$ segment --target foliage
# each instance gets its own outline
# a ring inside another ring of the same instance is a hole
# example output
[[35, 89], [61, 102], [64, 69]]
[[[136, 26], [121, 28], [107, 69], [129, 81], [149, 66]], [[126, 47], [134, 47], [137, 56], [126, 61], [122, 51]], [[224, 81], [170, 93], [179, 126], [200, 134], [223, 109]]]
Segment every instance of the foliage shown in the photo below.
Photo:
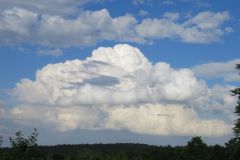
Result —
[[239, 160], [240, 154], [240, 144], [237, 138], [232, 138], [234, 139], [230, 139], [228, 143], [225, 144], [226, 148], [226, 152], [229, 158], [229, 160]]
[[11, 146], [10, 155], [8, 156], [13, 158], [11, 159], [26, 160], [31, 159], [34, 157], [40, 156], [39, 155], [36, 149], [37, 145], [37, 141], [38, 133], [36, 129], [34, 129], [30, 136], [26, 137], [23, 135], [21, 131], [19, 131], [15, 133], [15, 137], [10, 137], [9, 139]]
[[213, 145], [215, 146], [210, 146], [209, 148], [209, 152], [207, 153], [210, 153], [210, 160], [226, 160], [228, 157], [226, 148], [223, 146], [217, 145]]
[[[236, 96], [237, 98], [237, 104], [235, 108], [235, 113], [236, 113], [238, 117], [234, 122], [234, 126], [233, 130], [236, 138], [240, 139], [240, 87], [237, 87], [237, 88], [231, 91], [233, 96]], [[240, 71], [240, 64], [237, 64], [236, 67], [236, 69]]]
[[[33, 144], [28, 142], [28, 149], [18, 151], [18, 154], [12, 151], [17, 147], [22, 147], [19, 142], [24, 142], [29, 141], [30, 137], [26, 138], [21, 133], [17, 132], [14, 139], [13, 137], [14, 145], [10, 148], [4, 148], [5, 156], [0, 157], [1, 160], [239, 160], [240, 155], [239, 154], [239, 143], [231, 139], [226, 145], [226, 147], [218, 145], [212, 146], [208, 146], [202, 141], [201, 137], [194, 137], [190, 140], [186, 146], [157, 146], [142, 144], [121, 143], [113, 144], [96, 144], [88, 145], [90, 144], [70, 145], [42, 146], [37, 146], [37, 143], [32, 143], [35, 145], [29, 146], [29, 144]], [[33, 154], [29, 151], [32, 146], [37, 154]]]
[[193, 137], [191, 141], [188, 142], [186, 149], [186, 159], [189, 160], [207, 160], [209, 159], [208, 148], [206, 144], [202, 141], [201, 137]]
[[[234, 122], [233, 133], [234, 131], [235, 138], [231, 139], [227, 144], [226, 142], [226, 147], [229, 159], [232, 160], [239, 160], [240, 154], [240, 87], [238, 87], [233, 90], [231, 90], [232, 94], [233, 97], [234, 95], [237, 99], [237, 103], [235, 109], [235, 113], [236, 113], [238, 117]], [[236, 64], [236, 67], [235, 67], [239, 72], [240, 70], [240, 64]]]

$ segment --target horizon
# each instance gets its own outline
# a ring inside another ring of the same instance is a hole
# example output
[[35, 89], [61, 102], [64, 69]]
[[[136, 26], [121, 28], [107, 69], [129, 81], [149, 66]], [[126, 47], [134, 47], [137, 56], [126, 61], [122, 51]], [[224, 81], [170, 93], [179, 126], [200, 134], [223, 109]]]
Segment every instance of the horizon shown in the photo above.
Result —
[[43, 1], [36, 3], [32, 0], [13, 1], [3, 0], [0, 4], [0, 72], [1, 76], [0, 81], [0, 133], [4, 138], [3, 146], [9, 146], [8, 137], [13, 136], [16, 131], [21, 130], [25, 135], [29, 135], [34, 127], [40, 132], [38, 145], [76, 144], [136, 143], [152, 145], [185, 145], [192, 137], [201, 136], [204, 142], [209, 145], [218, 144], [223, 145], [233, 137], [232, 128], [236, 116], [234, 112], [236, 101], [230, 91], [240, 86], [240, 76], [235, 68], [235, 64], [240, 64], [239, 44], [240, 36], [240, 19], [237, 8], [240, 2], [223, 0], [219, 2], [203, 0], [198, 0], [194, 2], [187, 0], [133, 0], [129, 1], [105, 0], [89, 0]]

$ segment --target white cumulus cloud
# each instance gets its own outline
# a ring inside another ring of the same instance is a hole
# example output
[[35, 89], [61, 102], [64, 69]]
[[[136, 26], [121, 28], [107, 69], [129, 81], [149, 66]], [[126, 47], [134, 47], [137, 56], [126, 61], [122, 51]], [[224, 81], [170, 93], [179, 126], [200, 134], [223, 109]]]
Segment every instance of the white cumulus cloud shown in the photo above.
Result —
[[211, 12], [205, 11], [207, 12], [201, 12], [185, 21], [181, 23], [177, 21], [179, 18], [179, 13], [166, 13], [163, 18], [156, 18], [152, 19], [150, 18], [144, 19], [141, 23], [136, 26], [137, 33], [141, 36], [145, 38], [150, 38], [155, 39], [162, 38], [179, 39], [184, 42], [191, 43], [209, 43], [219, 41], [221, 37], [230, 31], [232, 29], [226, 29], [222, 27], [222, 24], [230, 19], [230, 16], [228, 12], [221, 12], [217, 13]]
[[[224, 120], [212, 117], [202, 119], [197, 110], [203, 110], [214, 111], [217, 107], [220, 110], [229, 110], [235, 102], [233, 98], [227, 97], [222, 101], [222, 96], [226, 94], [225, 90], [218, 87], [215, 88], [217, 94], [202, 81], [195, 77], [193, 73], [190, 69], [173, 69], [169, 64], [162, 62], [152, 64], [138, 49], [126, 44], [120, 44], [110, 48], [105, 48], [101, 47], [93, 51], [91, 56], [84, 60], [73, 60], [55, 64], [50, 64], [37, 71], [35, 80], [23, 79], [18, 83], [13, 91], [13, 95], [19, 105], [8, 111], [9, 117], [20, 122], [28, 124], [34, 122], [48, 126], [52, 126], [61, 131], [66, 131], [78, 129], [103, 129], [126, 130], [136, 133], [145, 134], [168, 135], [191, 135], [220, 136], [231, 133], [231, 125]], [[211, 106], [213, 102], [218, 105]]]
[[24, 9], [37, 12], [41, 14], [60, 15], [66, 16], [64, 15], [70, 15], [75, 14], [80, 12], [81, 8], [84, 4], [90, 3], [94, 3], [108, 1], [106, 0], [50, 0], [52, 1], [44, 0], [37, 1], [33, 0], [20, 0], [22, 1], [14, 0], [1, 0], [1, 2], [0, 9], [4, 10], [6, 9], [10, 9], [14, 6], [15, 7], [24, 8]]
[[208, 12], [201, 12], [194, 16], [187, 19], [182, 18], [179, 13], [166, 12], [161, 18], [145, 18], [141, 21], [137, 20], [133, 15], [127, 14], [116, 17], [112, 17], [107, 9], [103, 9], [95, 11], [81, 11], [73, 17], [67, 17], [59, 15], [53, 15], [46, 13], [40, 13], [36, 11], [17, 6], [16, 7], [0, 10], [0, 45], [29, 44], [60, 48], [75, 46], [86, 46], [93, 45], [101, 41], [135, 42], [136, 43], [145, 43], [164, 38], [175, 39], [188, 43], [210, 43], [218, 41], [226, 34], [234, 30], [229, 26], [224, 26], [225, 22], [229, 20], [230, 16], [228, 12], [220, 12], [216, 13], [207, 11]]
[[58, 47], [81, 46], [85, 46], [94, 44], [98, 41], [103, 40], [130, 41], [138, 42], [142, 41], [140, 38], [135, 36], [134, 30], [134, 26], [137, 21], [134, 17], [130, 15], [126, 15], [114, 18], [110, 16], [109, 12], [105, 9], [100, 10], [96, 11], [85, 11], [81, 13], [74, 19], [65, 18], [60, 16], [55, 16], [44, 14], [39, 14], [35, 12], [24, 9], [18, 8], [13, 8], [11, 9], [2, 11], [0, 14], [0, 33], [1, 37], [0, 42], [2, 44], [15, 44], [27, 42], [27, 43], [47, 46]]

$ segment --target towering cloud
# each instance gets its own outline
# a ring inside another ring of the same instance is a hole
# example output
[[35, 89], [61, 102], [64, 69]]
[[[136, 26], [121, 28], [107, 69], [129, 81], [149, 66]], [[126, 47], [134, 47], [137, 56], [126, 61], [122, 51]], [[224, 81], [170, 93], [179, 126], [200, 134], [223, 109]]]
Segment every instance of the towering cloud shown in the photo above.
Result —
[[[140, 50], [126, 44], [120, 44], [110, 48], [105, 48], [101, 47], [93, 51], [92, 55], [84, 60], [73, 60], [55, 64], [50, 64], [37, 71], [35, 80], [23, 79], [17, 84], [13, 92], [16, 99], [19, 105], [8, 111], [10, 117], [25, 124], [35, 122], [49, 126], [53, 126], [57, 129], [63, 131], [67, 131], [79, 129], [101, 129], [128, 130], [135, 133], [162, 135], [190, 135], [221, 136], [229, 133], [231, 126], [224, 120], [210, 117], [206, 118], [202, 118], [198, 111], [208, 111], [208, 112], [229, 110], [234, 102], [231, 97], [226, 97], [224, 103], [221, 98], [225, 96], [225, 92], [215, 95], [213, 90], [206, 85], [203, 81], [196, 78], [190, 69], [173, 69], [169, 64], [162, 62], [153, 64], [142, 54]], [[209, 104], [216, 104], [219, 106], [213, 106]], [[216, 86], [215, 90], [221, 89]], [[226, 87], [222, 87], [223, 92]]]

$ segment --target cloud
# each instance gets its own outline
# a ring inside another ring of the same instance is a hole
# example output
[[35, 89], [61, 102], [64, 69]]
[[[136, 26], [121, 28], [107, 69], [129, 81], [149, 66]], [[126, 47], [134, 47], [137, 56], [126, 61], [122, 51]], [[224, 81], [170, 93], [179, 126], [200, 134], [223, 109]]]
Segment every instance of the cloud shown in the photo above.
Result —
[[75, 14], [80, 12], [81, 11], [80, 6], [81, 8], [84, 4], [91, 3], [103, 2], [107, 0], [104, 0], [61, 0], [62, 1], [56, 0], [52, 0], [50, 1], [46, 0], [42, 0], [37, 2], [33, 0], [20, 0], [22, 1], [14, 0], [2, 0], [1, 3], [0, 9], [3, 10], [10, 9], [14, 6], [15, 7], [21, 8], [42, 14], [58, 15], [62, 15], [63, 16]]
[[179, 13], [170, 12], [166, 12], [163, 16], [164, 17], [171, 20], [175, 21], [179, 19], [180, 16]]
[[154, 1], [152, 0], [134, 0], [131, 2], [135, 5], [152, 5]]
[[[28, 105], [24, 104], [24, 105], [17, 106], [10, 111], [9, 116], [18, 123], [26, 125], [32, 125], [33, 123], [38, 126], [41, 126], [46, 128], [51, 127], [53, 126], [57, 128], [57, 130], [64, 132], [74, 130], [79, 128], [84, 129], [96, 129], [98, 123], [99, 126], [100, 119], [99, 115], [98, 110], [95, 109], [91, 107], [77, 106], [59, 107], [55, 106], [46, 106], [34, 105], [36, 106]], [[31, 120], [31, 122], [28, 121]]]
[[148, 11], [144, 10], [140, 10], [138, 14], [141, 16], [143, 16], [143, 17], [148, 15], [149, 14]]
[[60, 49], [54, 49], [50, 50], [39, 50], [38, 49], [37, 54], [42, 55], [46, 55], [57, 56], [55, 57], [63, 55], [63, 51]]
[[208, 8], [212, 7], [212, 4], [206, 2], [200, 1], [198, 1], [197, 4], [199, 7], [203, 7]]
[[229, 12], [221, 12], [217, 13], [211, 12], [201, 12], [195, 16], [180, 23], [181, 18], [178, 13], [165, 13], [162, 18], [156, 18], [154, 19], [146, 18], [141, 21], [139, 21], [132, 15], [127, 14], [119, 17], [112, 17], [106, 9], [95, 11], [82, 11], [73, 18], [56, 15], [44, 14], [29, 10], [15, 7], [10, 9], [0, 11], [0, 44], [5, 45], [28, 44], [37, 45], [59, 49], [74, 46], [86, 46], [93, 45], [101, 41], [133, 42], [138, 43], [146, 43], [161, 39], [176, 39], [188, 43], [210, 43], [218, 41], [226, 34], [234, 30], [229, 26], [223, 27], [224, 22], [228, 21], [230, 17]]
[[210, 79], [211, 78], [224, 78], [225, 81], [230, 82], [235, 82], [240, 81], [240, 79], [236, 69], [235, 70], [235, 65], [240, 63], [240, 59], [236, 59], [232, 60], [224, 62], [214, 62], [198, 65], [193, 67], [192, 69], [193, 71], [197, 76]]
[[98, 41], [105, 40], [128, 41], [140, 42], [142, 41], [139, 37], [135, 37], [134, 28], [135, 23], [137, 23], [135, 17], [128, 15], [112, 18], [107, 10], [103, 9], [98, 11], [87, 11], [83, 12], [75, 19], [71, 19], [65, 18], [58, 16], [43, 15], [27, 10], [18, 8], [14, 8], [9, 10], [4, 10], [0, 15], [0, 33], [1, 37], [0, 42], [2, 44], [17, 44], [26, 42], [31, 44], [35, 44], [54, 47], [84, 46], [86, 46], [94, 44]]
[[230, 116], [232, 122], [235, 118], [235, 116], [232, 116], [234, 112], [234, 107], [229, 107], [231, 106], [235, 106], [236, 104], [236, 99], [231, 95], [230, 91], [236, 88], [237, 87], [231, 86], [225, 86], [215, 85], [211, 88], [209, 96], [210, 100], [211, 98], [211, 103], [210, 103], [207, 105], [208, 109], [212, 109], [215, 111], [216, 111], [220, 112], [224, 114], [228, 114], [228, 116]]
[[[8, 111], [9, 118], [27, 125], [40, 124], [44, 126], [54, 126], [55, 129], [62, 131], [69, 131], [79, 129], [88, 129], [92, 130], [101, 129], [127, 130], [131, 132], [142, 134], [171, 135], [191, 135], [220, 136], [225, 135], [230, 133], [231, 127], [225, 120], [213, 117], [203, 118], [198, 113], [199, 110], [211, 112], [217, 110], [229, 110], [235, 99], [225, 98], [224, 103], [221, 98], [227, 93], [219, 87], [215, 89], [208, 88], [204, 81], [197, 79], [190, 69], [173, 69], [168, 63], [160, 62], [153, 64], [138, 49], [126, 44], [120, 44], [111, 48], [109, 47], [105, 48], [101, 47], [93, 51], [91, 56], [83, 60], [73, 60], [55, 64], [49, 64], [40, 70], [37, 71], [35, 80], [23, 79], [17, 83], [12, 95], [18, 105]], [[212, 106], [213, 102], [217, 105]], [[217, 91], [221, 89], [222, 92]]]
[[5, 116], [5, 112], [6, 114], [5, 110], [6, 112], [4, 105], [5, 105], [4, 101], [0, 99], [0, 121], [1, 119], [0, 124], [0, 135], [4, 135], [2, 133], [2, 131], [5, 127], [2, 121], [2, 120]]
[[[105, 48], [101, 47], [93, 51], [92, 56], [83, 61], [79, 60], [68, 61], [64, 63], [54, 64], [50, 64], [37, 72], [35, 82], [25, 78], [18, 83], [15, 91], [19, 100], [24, 102], [33, 103], [60, 104], [64, 102], [64, 105], [73, 102], [79, 104], [97, 104], [102, 105], [110, 103], [116, 105], [124, 103], [130, 104], [133, 103], [150, 101], [186, 101], [189, 99], [205, 94], [205, 83], [195, 78], [191, 70], [185, 69], [175, 70], [171, 68], [169, 64], [161, 62], [152, 65], [137, 48], [132, 47], [128, 45], [118, 45], [113, 48]], [[34, 94], [26, 94], [30, 92]], [[107, 81], [109, 84], [107, 87]]]
[[175, 3], [173, 1], [169, 0], [164, 0], [162, 3], [162, 4], [167, 5], [174, 5]]
[[179, 15], [176, 13], [168, 13], [164, 15], [164, 18], [157, 19], [157, 18], [153, 19], [147, 18], [149, 19], [144, 19], [141, 23], [136, 26], [137, 33], [144, 38], [153, 39], [166, 38], [175, 39], [179, 39], [184, 42], [189, 43], [209, 43], [219, 41], [221, 37], [231, 30], [220, 27], [225, 22], [229, 20], [230, 16], [228, 12], [223, 12], [215, 13], [206, 11], [208, 12], [200, 12], [195, 16], [190, 18], [184, 22], [181, 23], [177, 22]]
[[0, 116], [4, 115], [5, 112], [4, 105], [5, 104], [4, 101], [0, 100]]
[[224, 123], [223, 121], [219, 120], [204, 120], [199, 118], [194, 110], [189, 108], [184, 108], [183, 106], [173, 105], [164, 105], [164, 106], [157, 104], [147, 104], [139, 107], [134, 106], [126, 107], [117, 107], [111, 110], [110, 110], [106, 125], [106, 128], [115, 129], [117, 130], [122, 129], [129, 130], [136, 133], [141, 133], [157, 135], [161, 134], [162, 135], [185, 135], [183, 136], [189, 135], [208, 136], [210, 135], [221, 136], [225, 134], [230, 130], [229, 126]]
[[228, 12], [226, 12], [228, 11], [215, 13], [207, 11], [206, 12], [202, 12], [197, 15], [186, 22], [187, 25], [196, 25], [199, 29], [208, 30], [214, 29], [218, 28], [221, 24], [227, 20], [229, 20], [230, 16]]

